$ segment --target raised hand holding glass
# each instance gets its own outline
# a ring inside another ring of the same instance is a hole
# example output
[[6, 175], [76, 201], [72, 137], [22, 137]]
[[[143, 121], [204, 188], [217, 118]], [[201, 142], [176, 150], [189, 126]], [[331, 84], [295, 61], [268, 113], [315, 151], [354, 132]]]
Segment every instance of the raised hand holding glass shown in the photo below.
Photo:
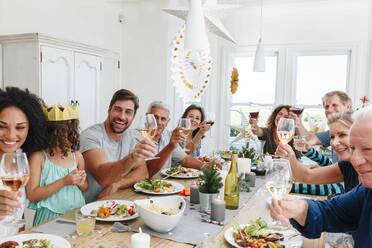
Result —
[[[27, 157], [25, 153], [20, 152], [18, 153], [3, 153], [0, 164], [0, 178], [5, 190], [16, 192], [23, 188], [27, 183], [29, 179], [29, 167]], [[23, 197], [19, 199], [22, 208], [17, 209], [15, 213], [8, 219], [1, 223], [5, 225], [17, 227], [21, 227], [25, 225], [25, 221], [22, 219], [22, 215], [26, 199]]]

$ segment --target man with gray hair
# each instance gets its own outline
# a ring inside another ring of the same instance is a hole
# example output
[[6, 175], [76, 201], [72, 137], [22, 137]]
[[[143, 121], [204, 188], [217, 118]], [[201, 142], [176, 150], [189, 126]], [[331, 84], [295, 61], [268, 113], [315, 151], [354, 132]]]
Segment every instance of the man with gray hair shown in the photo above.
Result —
[[345, 194], [335, 197], [328, 201], [303, 200], [283, 199], [281, 200], [273, 199], [270, 209], [271, 216], [275, 219], [286, 221], [290, 220], [291, 224], [304, 236], [308, 238], [319, 238], [322, 232], [353, 232], [355, 247], [372, 247], [372, 166], [372, 105], [359, 110], [353, 115], [354, 123], [351, 128], [350, 133], [350, 146], [352, 151], [351, 162], [354, 168], [357, 172], [361, 183], [352, 190]]
[[186, 167], [192, 168], [201, 169], [205, 164], [193, 157], [185, 153], [183, 149], [179, 145], [180, 142], [184, 142], [187, 138], [180, 128], [175, 128], [172, 132], [166, 129], [170, 119], [169, 117], [170, 113], [169, 108], [166, 104], [160, 101], [155, 101], [150, 104], [148, 110], [147, 114], [153, 114], [157, 122], [158, 129], [154, 139], [157, 143], [157, 150], [158, 152], [157, 157], [161, 157], [156, 160], [147, 161], [147, 166], [150, 177], [154, 176], [159, 177], [159, 171], [163, 168], [169, 168], [173, 164], [178, 163]]

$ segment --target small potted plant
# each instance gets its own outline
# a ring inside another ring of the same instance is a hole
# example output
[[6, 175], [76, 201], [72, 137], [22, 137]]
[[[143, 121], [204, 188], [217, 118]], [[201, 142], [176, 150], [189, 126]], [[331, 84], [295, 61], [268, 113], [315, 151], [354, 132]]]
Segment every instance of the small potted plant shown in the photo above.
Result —
[[214, 167], [213, 165], [203, 169], [198, 181], [199, 188], [199, 193], [200, 205], [201, 211], [208, 212], [209, 212], [211, 208], [211, 204], [212, 200], [218, 196], [219, 192], [219, 191], [222, 187], [223, 186], [222, 179], [217, 171]]

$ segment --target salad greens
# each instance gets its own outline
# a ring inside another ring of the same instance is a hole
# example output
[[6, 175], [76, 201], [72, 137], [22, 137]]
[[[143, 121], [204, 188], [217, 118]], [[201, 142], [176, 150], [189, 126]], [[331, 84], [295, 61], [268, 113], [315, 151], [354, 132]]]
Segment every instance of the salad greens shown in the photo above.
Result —
[[143, 189], [155, 192], [171, 192], [175, 190], [172, 184], [172, 183], [169, 182], [164, 180], [152, 179], [147, 179], [135, 184], [139, 187]]

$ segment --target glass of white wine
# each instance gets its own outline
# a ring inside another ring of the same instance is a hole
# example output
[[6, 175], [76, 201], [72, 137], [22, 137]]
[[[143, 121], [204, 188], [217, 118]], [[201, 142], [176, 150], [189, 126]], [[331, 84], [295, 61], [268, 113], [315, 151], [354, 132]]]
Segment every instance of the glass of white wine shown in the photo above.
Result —
[[[158, 128], [155, 116], [152, 114], [147, 114], [143, 116], [140, 119], [137, 129], [142, 135], [142, 136], [151, 140], [153, 140], [157, 132], [157, 128]], [[147, 160], [159, 159], [159, 157], [150, 157], [148, 158], [144, 159]]]
[[284, 118], [280, 118], [277, 127], [277, 135], [279, 139], [282, 144], [288, 144], [292, 139], [294, 135], [295, 131], [295, 124], [294, 119]]
[[[178, 123], [178, 127], [182, 129], [180, 130], [185, 134], [186, 138], [187, 139], [190, 134], [191, 136], [192, 131], [193, 131], [191, 127], [191, 120], [188, 118], [181, 118]], [[186, 141], [181, 144], [181, 145], [184, 149], [185, 153], [186, 152], [190, 151], [186, 148], [187, 141]]]
[[[291, 191], [293, 182], [291, 174], [291, 169], [289, 160], [284, 159], [273, 159], [273, 168], [272, 175], [266, 183], [266, 187], [268, 191], [272, 197], [279, 200], [286, 196]], [[284, 230], [289, 228], [289, 225], [285, 223], [279, 222], [274, 221], [274, 222], [270, 224], [270, 228]]]
[[[0, 176], [2, 184], [5, 190], [16, 192], [22, 190], [24, 191], [24, 187], [27, 183], [29, 179], [30, 173], [29, 166], [26, 154], [22, 152], [15, 153], [3, 153], [0, 164]], [[8, 226], [17, 227], [21, 227], [25, 225], [25, 221], [22, 217], [23, 212], [26, 202], [25, 191], [19, 199], [20, 205], [21, 203], [21, 208], [18, 208], [12, 216], [9, 216], [1, 223]]]

